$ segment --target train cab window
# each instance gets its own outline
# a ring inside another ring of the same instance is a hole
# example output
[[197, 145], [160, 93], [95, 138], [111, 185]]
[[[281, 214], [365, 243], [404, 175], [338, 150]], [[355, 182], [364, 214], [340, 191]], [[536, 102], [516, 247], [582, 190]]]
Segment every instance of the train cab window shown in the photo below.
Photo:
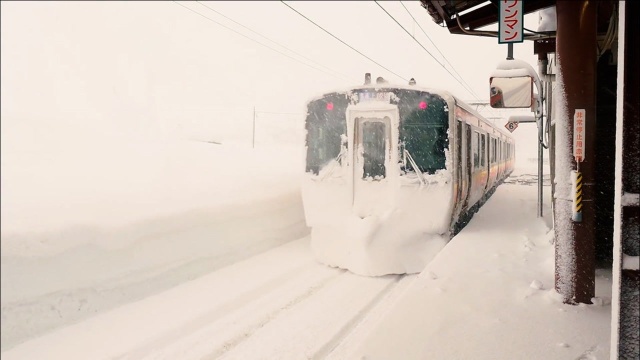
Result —
[[385, 125], [383, 122], [375, 121], [367, 121], [362, 123], [362, 135], [363, 161], [364, 159], [363, 168], [363, 178], [368, 178], [370, 177], [375, 179], [384, 178], [386, 173], [385, 162], [386, 155], [385, 132]]

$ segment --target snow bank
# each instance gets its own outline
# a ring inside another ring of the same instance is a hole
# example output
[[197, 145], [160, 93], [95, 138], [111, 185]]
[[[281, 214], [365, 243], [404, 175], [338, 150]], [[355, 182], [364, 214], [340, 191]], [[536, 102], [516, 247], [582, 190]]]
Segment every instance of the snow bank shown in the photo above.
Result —
[[500, 187], [465, 228], [435, 257], [373, 327], [364, 340], [341, 358], [356, 359], [392, 359], [401, 354], [403, 359], [582, 359], [608, 358], [611, 308], [611, 271], [599, 271], [596, 277], [596, 298], [593, 305], [574, 306], [563, 304], [561, 295], [554, 290], [554, 259], [553, 232], [549, 227], [551, 217], [548, 204], [545, 219], [536, 218], [536, 186], [506, 185]]
[[144, 138], [116, 136], [108, 138], [118, 142], [116, 147], [104, 138], [50, 146], [46, 152], [36, 146], [16, 147], [2, 154], [2, 347], [3, 351], [27, 339], [164, 290], [283, 243], [306, 236], [309, 232], [304, 221], [299, 185], [303, 169], [301, 148], [282, 146], [255, 150], [250, 147]]
[[[50, 236], [71, 231], [82, 233], [87, 228], [106, 229], [125, 226], [142, 221], [179, 214], [196, 209], [208, 209], [267, 198], [296, 187], [303, 168], [302, 161], [303, 149], [294, 147], [264, 147], [256, 151], [247, 146], [217, 145], [211, 143], [168, 139], [112, 136], [97, 138], [76, 139], [72, 142], [58, 143], [52, 139], [49, 143], [29, 144], [2, 151], [2, 255], [45, 255], [74, 246], [70, 237]], [[30, 239], [41, 233], [50, 234], [47, 242], [29, 243], [24, 239], [26, 233]], [[107, 247], [117, 247], [125, 244], [109, 242], [100, 244]], [[282, 158], [278, 165], [269, 164], [271, 158]], [[11, 241], [15, 238], [23, 238], [19, 241]]]

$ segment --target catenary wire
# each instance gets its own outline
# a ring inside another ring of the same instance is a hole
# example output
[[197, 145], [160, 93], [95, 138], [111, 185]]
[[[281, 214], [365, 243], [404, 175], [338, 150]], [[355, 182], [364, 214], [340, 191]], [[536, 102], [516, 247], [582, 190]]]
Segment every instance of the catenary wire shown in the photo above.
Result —
[[334, 70], [315, 61], [309, 58], [304, 55], [297, 52], [281, 44], [276, 41], [271, 39], [244, 25], [238, 22], [205, 4], [200, 1], [196, 1], [196, 2], [219, 15], [232, 22], [253, 33], [293, 53], [319, 66], [335, 73], [342, 76], [346, 79], [351, 79], [348, 75], [343, 74], [338, 71]]
[[[335, 77], [336, 76], [316, 67], [303, 62], [280, 51], [251, 38], [204, 15], [175, 1], [173, 2], [219, 25], [244, 37], [261, 45], [279, 53], [316, 70], [326, 73]], [[387, 68], [364, 54], [351, 46], [316, 23], [283, 1], [280, 1], [285, 5], [298, 14], [330, 35], [350, 48], [374, 63], [379, 66], [402, 79], [407, 81], [405, 78]], [[457, 81], [460, 82], [456, 77], [423, 46], [419, 42], [418, 44], [430, 55]], [[202, 5], [235, 23], [255, 33], [256, 32], [207, 6], [198, 2]], [[259, 34], [262, 37], [308, 60], [313, 61], [297, 53], [278, 43]], [[387, 15], [391, 17], [406, 32], [407, 30], [400, 24], [383, 8], [378, 4]], [[478, 96], [462, 84], [464, 88], [478, 98]], [[315, 63], [341, 75], [343, 75], [320, 64]], [[429, 37], [429, 41], [433, 42]], [[439, 49], [438, 50], [442, 56], [442, 54]], [[411, 37], [417, 41], [413, 36]], [[420, 27], [423, 32], [425, 31]]]
[[[260, 42], [245, 35], [225, 25], [220, 23], [217, 21], [199, 12], [181, 4], [176, 1], [172, 1], [175, 3], [194, 13], [207, 19], [221, 26], [242, 36], [267, 48], [287, 57], [304, 65], [314, 69], [330, 75], [334, 77], [339, 78], [339, 77], [322, 69], [318, 68], [307, 63], [301, 61], [283, 52], [273, 48]], [[345, 80], [344, 77], [340, 79]]]
[[288, 4], [281, 0], [281, 4], [282, 3], [301, 16], [331, 36], [359, 54], [364, 57], [371, 61], [382, 68], [398, 77], [404, 81], [408, 81], [408, 80], [384, 66], [369, 57], [353, 47], [345, 42], [310, 19], [292, 7]]
[[[470, 89], [471, 87], [464, 79], [446, 57], [431, 38], [405, 5], [401, 0], [400, 3], [409, 15], [418, 26], [422, 32], [443, 58], [444, 60], [451, 68], [459, 78], [463, 81], [465, 86]], [[502, 118], [505, 117], [501, 114], [496, 114], [495, 109], [489, 107], [487, 101], [486, 105], [477, 105], [476, 110], [481, 111], [477, 107], [480, 106], [482, 107], [482, 111], [484, 112], [488, 110], [490, 114], [494, 117]], [[478, 96], [474, 93], [472, 94], [477, 97], [475, 101], [482, 102]], [[446, 27], [445, 25], [440, 27]]]
[[479, 96], [471, 89], [466, 86], [454, 75], [437, 59], [413, 36], [385, 9], [376, 1], [374, 2], [397, 24], [420, 46], [448, 73], [467, 91], [472, 95], [479, 99]]
[[420, 29], [422, 32], [427, 38], [443, 58], [445, 62], [449, 65], [455, 74], [463, 81], [466, 86], [470, 89], [471, 87], [464, 79], [455, 68], [448, 60], [444, 54], [443, 54], [435, 43], [429, 36], [425, 30], [424, 30], [420, 24], [415, 18], [401, 0], [400, 3], [413, 20], [415, 24], [417, 24]]

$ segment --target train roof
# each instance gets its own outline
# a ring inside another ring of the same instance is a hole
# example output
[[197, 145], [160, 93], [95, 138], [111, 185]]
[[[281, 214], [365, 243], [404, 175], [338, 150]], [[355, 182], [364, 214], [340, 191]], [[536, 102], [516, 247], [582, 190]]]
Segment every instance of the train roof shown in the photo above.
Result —
[[440, 89], [420, 86], [418, 85], [400, 84], [380, 83], [374, 84], [355, 86], [327, 92], [320, 96], [315, 97], [309, 100], [308, 103], [314, 101], [322, 99], [327, 96], [335, 94], [344, 94], [346, 95], [353, 91], [358, 90], [370, 89], [378, 91], [388, 89], [397, 89], [419, 91], [426, 92], [440, 96], [448, 102], [451, 101], [465, 110], [479, 118], [485, 123], [498, 131], [502, 134], [509, 138], [513, 138], [511, 134], [503, 130], [488, 120], [469, 105], [462, 100], [452, 94], [448, 91]]

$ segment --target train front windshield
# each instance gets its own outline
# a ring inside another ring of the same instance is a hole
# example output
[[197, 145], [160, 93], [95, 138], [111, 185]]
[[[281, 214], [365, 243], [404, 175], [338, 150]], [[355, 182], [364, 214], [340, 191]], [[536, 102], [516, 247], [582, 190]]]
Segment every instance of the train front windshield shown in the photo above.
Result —
[[[390, 102], [398, 106], [400, 119], [399, 138], [399, 164], [403, 173], [419, 170], [421, 173], [432, 174], [446, 166], [445, 151], [448, 147], [448, 112], [446, 101], [440, 96], [421, 91], [405, 89], [359, 89], [350, 94], [334, 93], [309, 103], [306, 124], [307, 135], [306, 140], [307, 150], [306, 171], [316, 174], [332, 160], [338, 160], [343, 144], [342, 138], [347, 135], [346, 112], [350, 100], [354, 104], [365, 98], [375, 98], [372, 93], [391, 92]], [[368, 155], [365, 161], [365, 175], [374, 176], [384, 173], [384, 154], [378, 154], [374, 150], [364, 152]], [[371, 123], [366, 130], [364, 146], [373, 149], [383, 148], [374, 144], [381, 142], [381, 124]], [[368, 96], [358, 96], [366, 92]], [[413, 161], [405, 160], [410, 157]]]
[[[448, 129], [449, 125], [448, 109], [445, 100], [440, 96], [428, 93], [408, 90], [399, 90], [398, 99], [399, 114], [401, 119], [399, 132], [401, 149], [401, 157], [410, 156], [421, 173], [433, 174], [438, 170], [444, 169], [446, 165], [445, 151], [448, 147]], [[414, 171], [412, 161], [403, 162], [402, 171]]]
[[346, 123], [346, 110], [349, 103], [346, 94], [339, 94], [338, 93], [325, 96], [321, 99], [309, 103], [306, 124], [307, 137], [306, 138], [307, 151], [306, 164], [306, 171], [317, 175], [323, 167], [333, 160], [337, 160], [342, 147], [342, 136], [346, 137], [347, 132]]

